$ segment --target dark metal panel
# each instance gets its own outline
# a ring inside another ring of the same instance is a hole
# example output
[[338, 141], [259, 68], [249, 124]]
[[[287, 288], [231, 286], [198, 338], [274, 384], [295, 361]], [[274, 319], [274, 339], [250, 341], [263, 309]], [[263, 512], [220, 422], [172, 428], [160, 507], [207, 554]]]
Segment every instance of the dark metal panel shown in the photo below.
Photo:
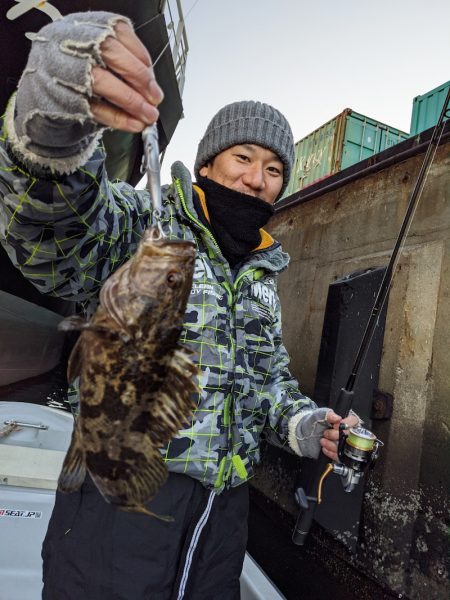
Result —
[[[291, 538], [294, 519], [274, 502], [250, 485], [250, 504], [248, 550], [288, 600], [325, 600], [329, 596], [334, 600], [387, 600], [398, 599], [399, 595], [390, 592], [378, 585], [362, 567], [357, 569], [343, 560], [339, 553], [343, 550], [325, 533], [313, 525], [314, 534], [309, 537], [307, 546], [300, 547], [293, 544]], [[281, 449], [269, 448], [273, 456], [280, 455], [280, 459], [285, 465], [285, 458]]]
[[[340, 389], [345, 385], [349, 375], [381, 282], [385, 268], [379, 267], [356, 272], [339, 279], [330, 285], [327, 299], [314, 393], [313, 397], [319, 405], [334, 408]], [[327, 478], [324, 487], [324, 501], [317, 507], [314, 517], [317, 522], [332, 533], [354, 552], [356, 547], [364, 488], [362, 482], [350, 493], [345, 492], [339, 477], [332, 475]], [[378, 324], [355, 387], [353, 409], [363, 420], [366, 428], [371, 429], [371, 416], [374, 393], [377, 387], [383, 342], [387, 302], [379, 316]]]
[[57, 330], [57, 326], [61, 319], [60, 315], [0, 290], [0, 386], [7, 385], [29, 377], [34, 377], [52, 369], [58, 364], [61, 355], [64, 342], [64, 333]]
[[68, 337], [57, 329], [57, 325], [62, 319], [61, 315], [36, 304], [0, 290], [0, 401], [28, 402], [69, 410], [67, 391], [68, 386], [66, 377], [67, 355], [71, 345]]

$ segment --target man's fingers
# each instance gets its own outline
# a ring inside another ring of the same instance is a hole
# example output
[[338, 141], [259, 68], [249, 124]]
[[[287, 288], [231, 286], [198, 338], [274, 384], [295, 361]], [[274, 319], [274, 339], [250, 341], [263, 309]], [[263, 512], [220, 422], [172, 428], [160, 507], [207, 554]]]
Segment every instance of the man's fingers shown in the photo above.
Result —
[[323, 432], [323, 436], [326, 440], [330, 440], [334, 442], [338, 441], [339, 439], [339, 430], [337, 429], [328, 429]]
[[336, 462], [338, 461], [337, 453], [335, 452], [329, 452], [328, 450], [324, 449], [323, 448], [323, 452], [327, 457], [328, 458], [333, 461]]
[[119, 130], [134, 133], [142, 132], [147, 125], [146, 123], [137, 119], [123, 111], [111, 105], [104, 101], [93, 101], [90, 106], [91, 111], [97, 122], [108, 127]]
[[337, 424], [341, 422], [342, 418], [333, 411], [331, 410], [327, 413], [326, 418], [327, 422], [333, 425]]
[[339, 425], [345, 422], [351, 427], [357, 425], [359, 422], [359, 418], [353, 414], [348, 415], [344, 420], [333, 411], [329, 411], [326, 416], [327, 420], [331, 427], [324, 431], [320, 440], [320, 444], [323, 452], [328, 458], [334, 461], [338, 461], [337, 451], [339, 439]]
[[124, 131], [139, 132], [143, 130], [145, 126], [156, 122], [159, 116], [159, 112], [156, 107], [163, 100], [163, 92], [156, 81], [150, 55], [131, 27], [126, 22], [118, 22], [115, 26], [116, 38], [109, 36], [102, 43], [101, 48], [103, 60], [107, 68], [96, 67], [92, 68], [93, 93], [102, 100], [92, 100], [91, 105], [91, 111], [96, 120], [103, 125]]
[[136, 57], [144, 63], [147, 67], [151, 67], [152, 63], [150, 55], [147, 50], [134, 31], [128, 24], [120, 20], [115, 26], [116, 38], [120, 42]]
[[94, 67], [92, 71], [93, 83], [93, 90], [96, 95], [104, 99], [109, 103], [125, 111], [130, 116], [146, 124], [152, 124], [158, 119], [159, 113], [155, 107], [146, 101], [144, 97], [113, 74], [106, 70], [99, 67]]
[[319, 441], [322, 447], [322, 451], [326, 456], [332, 460], [337, 461], [338, 458], [337, 453], [337, 445], [334, 443], [330, 441], [323, 438]]
[[108, 36], [102, 44], [102, 57], [107, 67], [122, 78], [133, 88], [140, 93], [152, 104], [156, 106], [163, 100], [163, 92], [156, 81], [153, 68], [135, 56], [118, 40]]
[[357, 426], [360, 422], [360, 421], [359, 417], [355, 414], [351, 414], [341, 421], [350, 427], [354, 427]]

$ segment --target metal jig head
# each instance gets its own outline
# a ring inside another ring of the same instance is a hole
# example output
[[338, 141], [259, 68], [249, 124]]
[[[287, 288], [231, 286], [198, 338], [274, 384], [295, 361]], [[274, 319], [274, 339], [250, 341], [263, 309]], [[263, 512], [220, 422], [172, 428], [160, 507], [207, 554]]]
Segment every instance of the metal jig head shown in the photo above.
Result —
[[147, 186], [152, 200], [153, 208], [153, 222], [159, 233], [161, 238], [165, 236], [161, 223], [162, 207], [162, 202], [159, 153], [159, 145], [157, 125], [154, 123], [143, 130], [142, 135], [144, 150], [141, 169], [142, 174], [147, 173]]

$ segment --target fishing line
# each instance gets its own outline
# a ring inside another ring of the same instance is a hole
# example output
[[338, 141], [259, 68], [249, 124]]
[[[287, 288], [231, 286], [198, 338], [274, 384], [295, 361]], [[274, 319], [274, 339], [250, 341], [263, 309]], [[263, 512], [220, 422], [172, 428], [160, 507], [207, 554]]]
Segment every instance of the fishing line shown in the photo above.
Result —
[[[156, 59], [152, 63], [153, 67], [155, 67], [171, 43], [172, 39], [175, 35], [174, 29], [172, 28], [168, 41], [165, 45]], [[143, 27], [149, 24], [159, 17], [161, 13], [158, 14], [141, 24], [140, 24], [134, 28], [136, 32]], [[200, 0], [196, 0], [195, 2], [189, 10], [184, 17], [184, 22], [186, 23], [189, 16]], [[170, 5], [169, 7], [169, 13], [170, 11]]]
[[[160, 177], [160, 168], [161, 164], [157, 125], [154, 123], [143, 130], [142, 134], [143, 148], [144, 152], [142, 157], [141, 170], [142, 174], [147, 173], [147, 188], [153, 201], [153, 219], [154, 227], [152, 234], [155, 240], [166, 237], [161, 221], [162, 215], [162, 201]], [[170, 9], [170, 5], [168, 5], [169, 12], [171, 20], [172, 30], [167, 42], [153, 63], [154, 68], [170, 45], [172, 39], [175, 34], [173, 17]], [[159, 14], [134, 29], [137, 30], [150, 23], [162, 13]], [[186, 24], [187, 18], [192, 12], [199, 0], [196, 1], [184, 18], [184, 24]], [[169, 234], [172, 230], [169, 226]]]

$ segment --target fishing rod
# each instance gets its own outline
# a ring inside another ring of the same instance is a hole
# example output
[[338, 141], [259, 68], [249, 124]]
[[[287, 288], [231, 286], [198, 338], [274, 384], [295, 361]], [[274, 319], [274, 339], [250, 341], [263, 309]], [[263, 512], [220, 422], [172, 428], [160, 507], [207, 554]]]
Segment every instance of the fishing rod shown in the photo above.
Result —
[[[309, 532], [317, 505], [322, 502], [322, 489], [325, 480], [332, 472], [340, 476], [345, 491], [350, 493], [361, 480], [368, 469], [372, 467], [379, 455], [379, 450], [383, 443], [370, 431], [360, 426], [349, 429], [343, 424], [339, 426], [338, 463], [329, 463], [325, 455], [321, 452], [314, 475], [306, 492], [301, 486], [295, 490], [295, 498], [299, 506], [300, 510], [293, 533], [292, 540], [297, 545], [304, 545]], [[435, 127], [420, 170], [411, 193], [404, 219], [381, 283], [346, 385], [340, 391], [334, 409], [337, 414], [347, 416], [352, 408], [354, 397], [354, 387], [365, 359], [378, 322], [379, 316], [386, 300], [395, 272], [400, 253], [407, 235], [431, 165], [440, 142], [445, 123], [445, 117], [449, 117], [450, 87], [437, 123]]]

